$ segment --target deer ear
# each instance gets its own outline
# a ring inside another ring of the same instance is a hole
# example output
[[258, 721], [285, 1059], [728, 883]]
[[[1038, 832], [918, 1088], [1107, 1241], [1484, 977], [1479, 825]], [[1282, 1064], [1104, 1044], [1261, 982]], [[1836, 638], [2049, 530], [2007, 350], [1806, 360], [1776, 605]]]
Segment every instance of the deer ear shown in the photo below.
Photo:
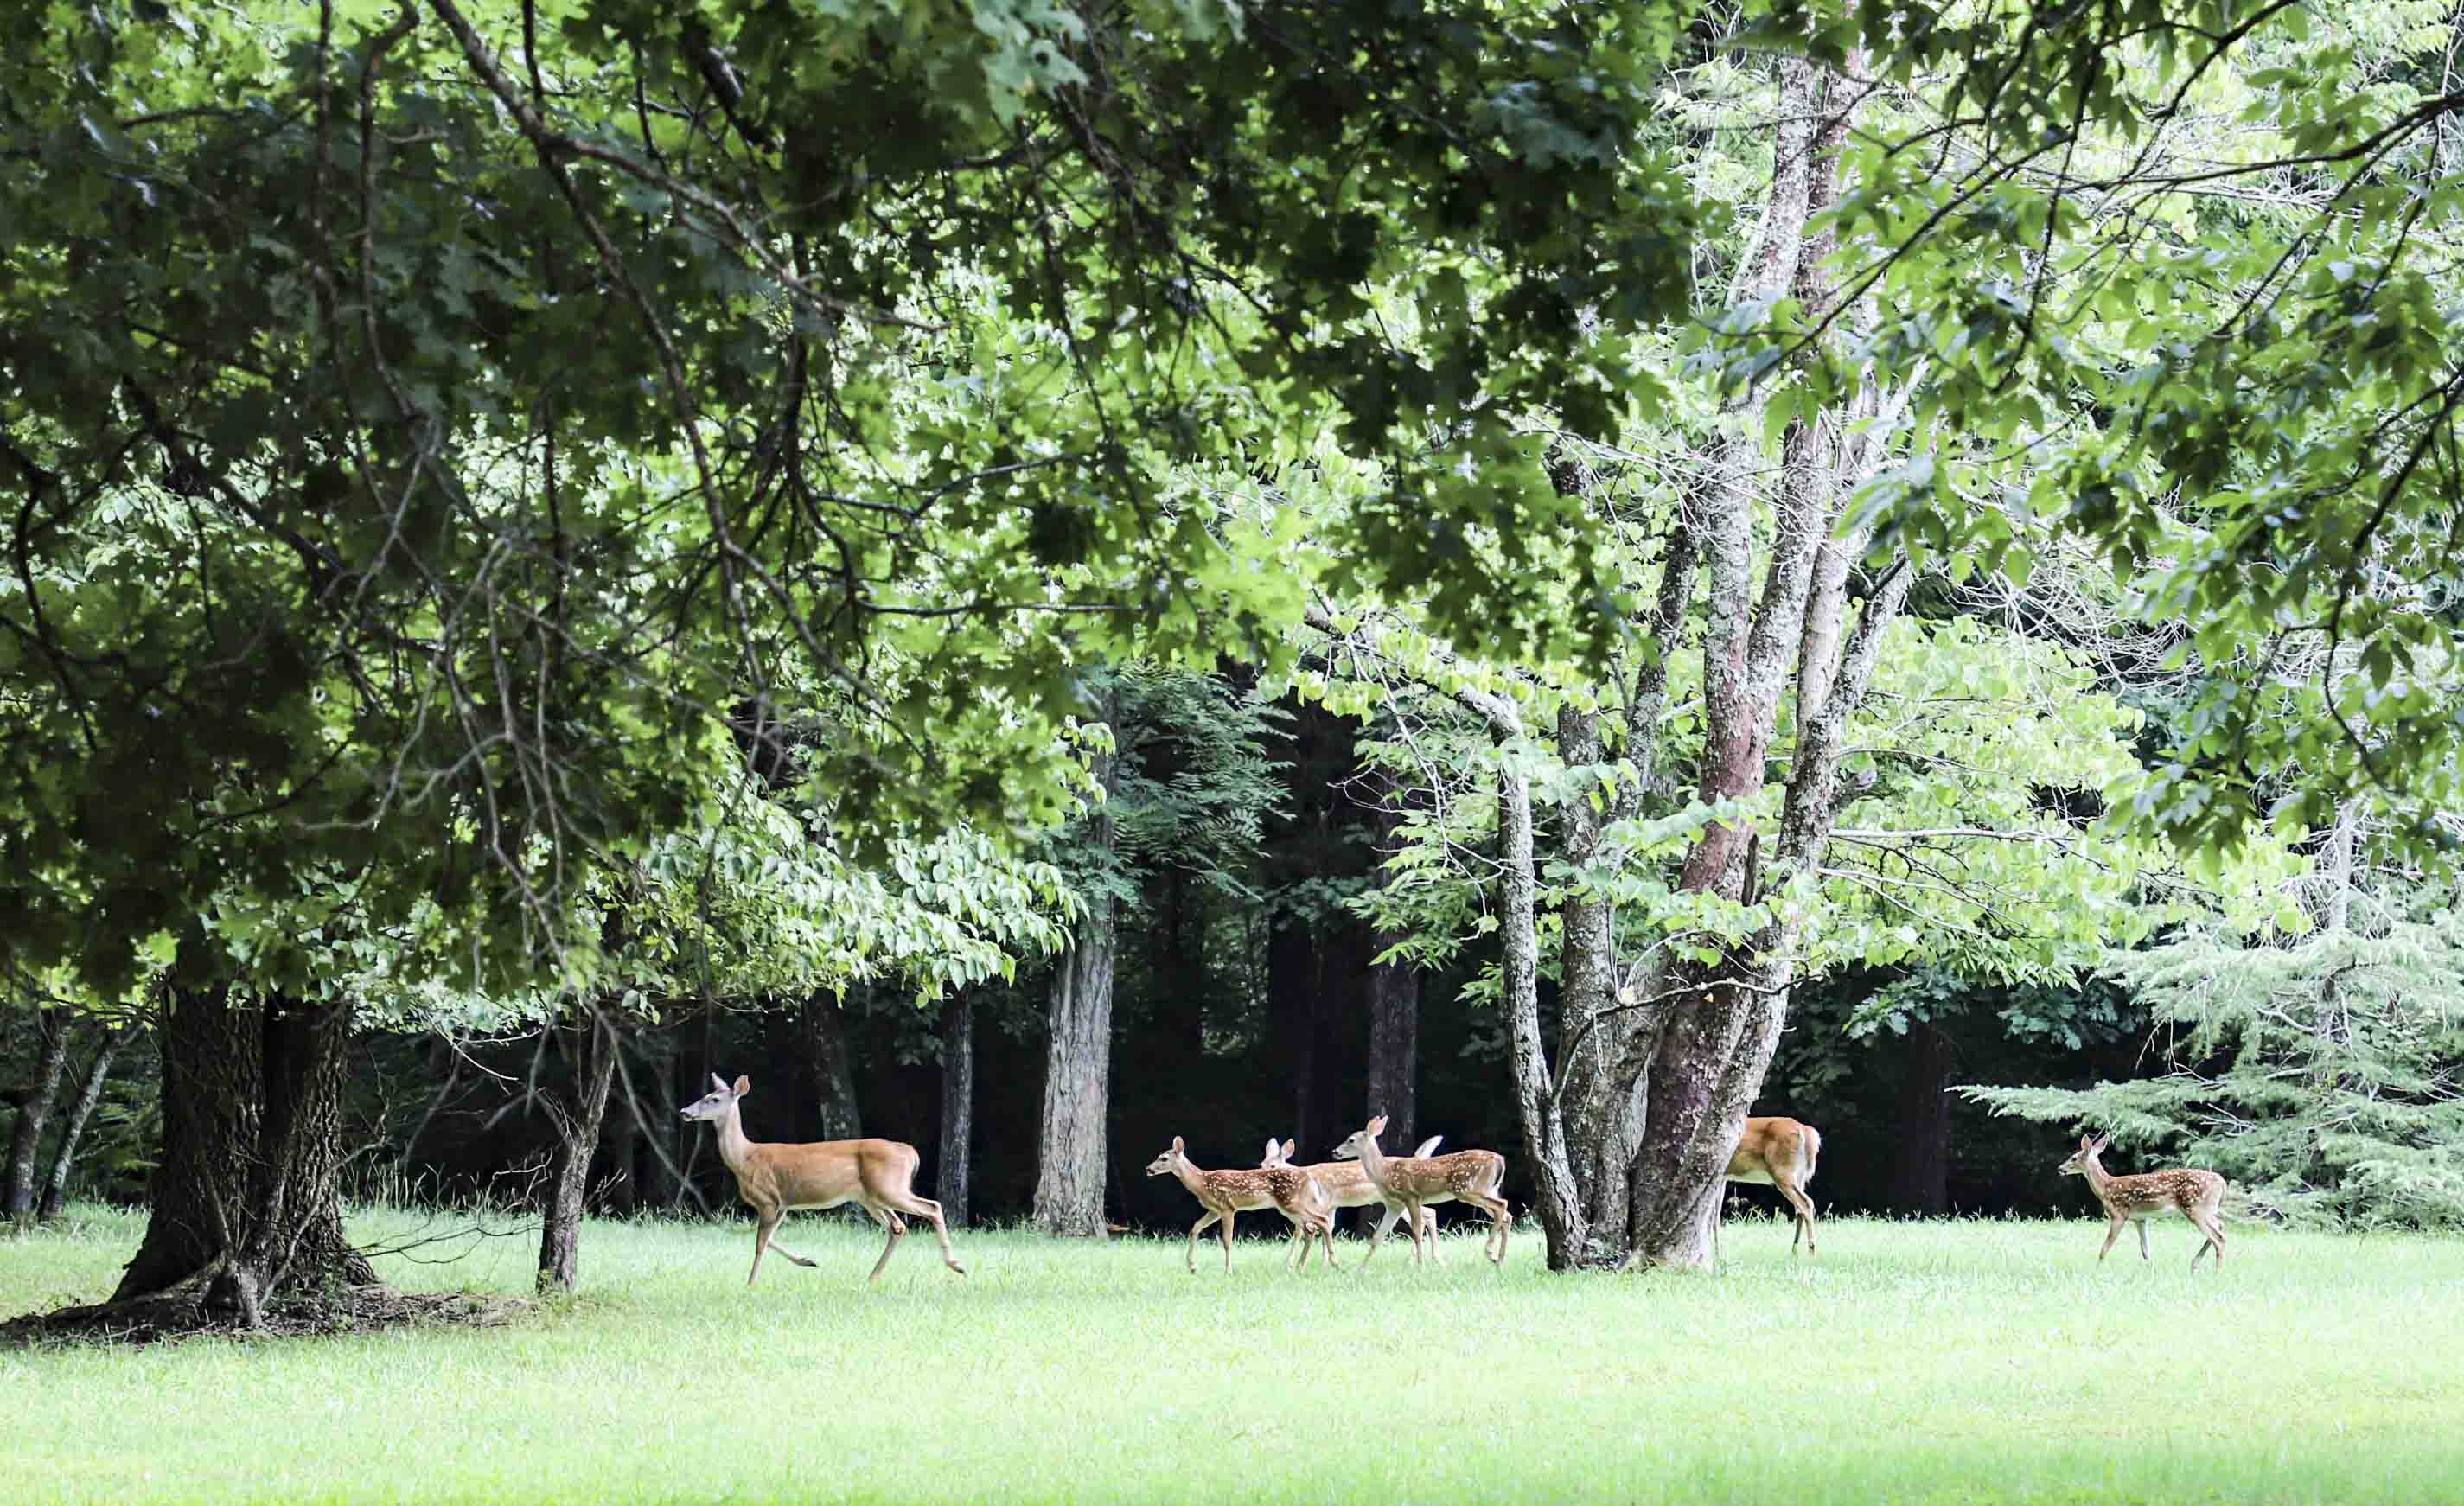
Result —
[[1176, 1135], [1173, 1140], [1172, 1145], [1173, 1151], [1178, 1153], [1185, 1152], [1185, 1144], [1182, 1136]]
[[729, 1091], [728, 1083], [714, 1072], [710, 1078], [715, 1090], [722, 1093]]
[[1382, 1133], [1388, 1123], [1387, 1116], [1381, 1114], [1374, 1119], [1367, 1126], [1366, 1133], [1373, 1138]]
[[2094, 1148], [2094, 1135], [2084, 1134], [2079, 1139], [2079, 1149], [2084, 1152]]
[[750, 1083], [749, 1076], [739, 1076], [734, 1086], [733, 1091], [736, 1096], [739, 1098], [749, 1095]]
[[1296, 1151], [1297, 1140], [1287, 1139], [1283, 1142], [1282, 1154], [1286, 1159], [1289, 1159]]

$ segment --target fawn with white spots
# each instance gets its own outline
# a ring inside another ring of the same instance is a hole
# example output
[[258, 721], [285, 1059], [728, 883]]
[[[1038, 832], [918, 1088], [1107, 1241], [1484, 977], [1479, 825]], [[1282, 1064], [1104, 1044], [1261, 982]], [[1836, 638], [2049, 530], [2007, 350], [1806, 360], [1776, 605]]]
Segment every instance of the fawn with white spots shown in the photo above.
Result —
[[2182, 1168], [2116, 1177], [2103, 1169], [2098, 1157], [2110, 1142], [2107, 1136], [2082, 1136], [2079, 1149], [2059, 1166], [2061, 1174], [2083, 1174], [2111, 1221], [2098, 1258], [2103, 1260], [2126, 1221], [2136, 1224], [2143, 1259], [2148, 1258], [2146, 1223], [2149, 1217], [2175, 1211], [2197, 1227], [2205, 1238], [2192, 1259], [2193, 1270], [2212, 1247], [2220, 1269], [2225, 1255], [2225, 1237], [2217, 1212], [2228, 1185], [2221, 1175], [2205, 1169]]
[[[1326, 1189], [1337, 1209], [1381, 1205], [1386, 1211], [1376, 1232], [1381, 1235], [1399, 1217], [1403, 1205], [1398, 1201], [1389, 1201], [1370, 1180], [1357, 1160], [1339, 1160], [1296, 1168], [1312, 1176]], [[1269, 1139], [1264, 1168], [1289, 1167], [1296, 1141]], [[1425, 1207], [1419, 1212], [1420, 1227], [1434, 1257], [1437, 1254], [1435, 1214]], [[1442, 1141], [1443, 1135], [1430, 1136], [1412, 1152], [1415, 1157], [1429, 1157]], [[1376, 1245], [1373, 1238], [1371, 1255]]]
[[773, 1248], [792, 1262], [810, 1268], [819, 1264], [789, 1250], [772, 1237], [786, 1211], [825, 1210], [854, 1201], [888, 1232], [888, 1241], [869, 1279], [877, 1279], [907, 1231], [901, 1213], [923, 1217], [934, 1226], [947, 1267], [962, 1276], [967, 1273], [953, 1254], [939, 1203], [915, 1195], [911, 1189], [920, 1157], [914, 1147], [905, 1143], [876, 1139], [791, 1144], [751, 1142], [742, 1130], [739, 1102], [750, 1091], [749, 1077], [738, 1076], [732, 1087], [714, 1073], [714, 1091], [681, 1110], [684, 1120], [716, 1122], [720, 1157], [736, 1176], [741, 1199], [756, 1211], [759, 1219], [755, 1255], [747, 1285], [754, 1284], [765, 1251]]
[[1226, 1274], [1231, 1271], [1234, 1219], [1239, 1212], [1276, 1209], [1293, 1225], [1296, 1253], [1294, 1270], [1306, 1264], [1310, 1238], [1323, 1236], [1326, 1264], [1339, 1269], [1332, 1248], [1331, 1220], [1334, 1204], [1327, 1190], [1306, 1171], [1287, 1166], [1247, 1169], [1200, 1170], [1189, 1161], [1182, 1137], [1175, 1136], [1170, 1148], [1156, 1156], [1146, 1168], [1149, 1176], [1174, 1174], [1207, 1211], [1192, 1227], [1188, 1250], [1188, 1269], [1196, 1275], [1195, 1247], [1199, 1234], [1211, 1226], [1220, 1226]]
[[[1416, 1265], [1422, 1259], [1422, 1214], [1427, 1204], [1458, 1200], [1489, 1213], [1492, 1228], [1484, 1249], [1494, 1264], [1504, 1264], [1512, 1217], [1507, 1204], [1498, 1192], [1505, 1171], [1505, 1157], [1489, 1150], [1464, 1150], [1442, 1156], [1389, 1158], [1377, 1145], [1376, 1137], [1387, 1125], [1382, 1114], [1334, 1148], [1337, 1159], [1357, 1157], [1367, 1177], [1390, 1204], [1401, 1203], [1414, 1246]], [[1391, 1211], [1373, 1233], [1370, 1256], [1395, 1215]]]

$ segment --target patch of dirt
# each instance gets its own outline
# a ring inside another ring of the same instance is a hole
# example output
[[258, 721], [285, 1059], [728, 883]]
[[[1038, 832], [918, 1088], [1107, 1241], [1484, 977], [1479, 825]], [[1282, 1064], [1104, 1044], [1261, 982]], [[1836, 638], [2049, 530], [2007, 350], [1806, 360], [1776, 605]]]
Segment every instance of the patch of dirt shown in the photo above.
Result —
[[0, 1321], [0, 1350], [72, 1344], [129, 1344], [175, 1342], [193, 1338], [255, 1339], [328, 1337], [415, 1325], [502, 1326], [539, 1309], [539, 1303], [526, 1299], [466, 1294], [407, 1293], [381, 1285], [350, 1287], [313, 1301], [276, 1302], [258, 1328], [248, 1327], [236, 1314], [205, 1309], [190, 1293], [71, 1307]]

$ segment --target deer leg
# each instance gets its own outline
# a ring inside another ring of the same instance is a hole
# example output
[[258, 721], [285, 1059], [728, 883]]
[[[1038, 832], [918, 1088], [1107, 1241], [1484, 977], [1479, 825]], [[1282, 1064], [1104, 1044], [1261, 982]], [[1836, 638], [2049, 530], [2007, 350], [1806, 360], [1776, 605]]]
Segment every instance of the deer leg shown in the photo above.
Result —
[[772, 1211], [758, 1212], [758, 1222], [756, 1250], [751, 1270], [748, 1276], [748, 1288], [755, 1283], [763, 1255], [770, 1243], [772, 1235], [781, 1216], [781, 1212]]
[[1800, 1236], [1805, 1243], [1808, 1255], [1818, 1253], [1815, 1242], [1815, 1211], [1809, 1195], [1796, 1186], [1785, 1184], [1775, 1184], [1793, 1211], [1797, 1227], [1793, 1233], [1792, 1252], [1793, 1255]]
[[1485, 1244], [1485, 1252], [1495, 1264], [1502, 1266], [1506, 1260], [1510, 1232], [1510, 1211], [1504, 1199], [1493, 1194], [1463, 1194], [1461, 1200], [1470, 1202], [1489, 1214], [1492, 1222], [1491, 1241]]
[[1219, 1230], [1223, 1252], [1223, 1266], [1225, 1274], [1229, 1275], [1232, 1269], [1232, 1259], [1234, 1226], [1237, 1211], [1228, 1209], [1221, 1212]]
[[1368, 1250], [1361, 1261], [1362, 1268], [1372, 1259], [1380, 1241], [1392, 1228], [1399, 1215], [1398, 1206], [1380, 1202], [1380, 1214], [1374, 1223]]
[[2134, 1220], [2139, 1243], [2144, 1260], [2150, 1259], [2147, 1238], [2147, 1219], [2142, 1218]]
[[929, 1222], [935, 1232], [945, 1265], [950, 1269], [963, 1276], [967, 1271], [957, 1258], [951, 1246], [941, 1207], [937, 1201], [922, 1197], [910, 1191], [904, 1194], [901, 1201], [894, 1206], [902, 1209], [907, 1212]]
[[1439, 1241], [1433, 1205], [1423, 1205], [1417, 1216], [1433, 1262], [1441, 1263], [1441, 1247]]
[[2098, 1257], [2100, 1264], [2106, 1255], [2127, 1220], [2126, 1215], [2117, 1213], [2111, 1215], [2107, 1234]]
[[788, 1248], [781, 1242], [776, 1239], [775, 1233], [769, 1242], [769, 1248], [790, 1261], [805, 1268], [818, 1268], [818, 1262], [803, 1256]]
[[1342, 1269], [1334, 1254], [1333, 1237], [1335, 1211], [1330, 1208], [1318, 1227], [1323, 1242], [1323, 1262], [1331, 1269]]
[[865, 1202], [865, 1210], [888, 1232], [888, 1238], [881, 1255], [868, 1279], [871, 1281], [877, 1280], [906, 1233], [905, 1224], [882, 1206]]
[[2224, 1256], [2223, 1234], [2220, 1223], [2212, 1213], [2194, 1220], [2203, 1235], [2202, 1243], [2194, 1254], [2191, 1266], [2195, 1270], [2201, 1257], [2208, 1254], [2211, 1247], [2214, 1250], [2218, 1270], [2222, 1265]]
[[1195, 1247], [1199, 1233], [1218, 1222], [1222, 1216], [1219, 1211], [1208, 1211], [1192, 1226], [1188, 1250], [1188, 1269], [1194, 1276], [1197, 1271], [1195, 1263]]

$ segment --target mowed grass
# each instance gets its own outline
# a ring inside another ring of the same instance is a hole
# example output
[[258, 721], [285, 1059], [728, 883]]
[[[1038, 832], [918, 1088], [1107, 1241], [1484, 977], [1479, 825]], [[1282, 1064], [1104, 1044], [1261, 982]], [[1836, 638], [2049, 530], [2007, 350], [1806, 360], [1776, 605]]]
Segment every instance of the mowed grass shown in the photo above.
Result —
[[[1442, 1268], [1413, 1270], [1407, 1245], [1387, 1247], [1365, 1271], [1286, 1273], [1279, 1244], [1243, 1240], [1228, 1279], [1211, 1245], [1189, 1276], [1177, 1239], [1065, 1244], [1016, 1232], [961, 1233], [964, 1280], [939, 1267], [928, 1233], [911, 1237], [876, 1289], [863, 1284], [878, 1239], [837, 1215], [790, 1221], [790, 1242], [823, 1269], [770, 1262], [748, 1291], [749, 1224], [594, 1224], [584, 1234], [583, 1294], [498, 1329], [432, 1328], [328, 1339], [0, 1352], [0, 1496], [45, 1500], [1053, 1500], [1530, 1501], [2464, 1501], [2464, 1240], [2296, 1235], [2233, 1225], [2231, 1265], [2191, 1275], [2189, 1227], [2156, 1225], [2151, 1265], [2125, 1240], [2100, 1268], [2098, 1223], [1826, 1223], [1819, 1261], [1791, 1260], [1786, 1225], [1731, 1220], [1723, 1275], [1549, 1276], [1529, 1223], [1502, 1273], [1481, 1260], [1477, 1234], [1452, 1235]], [[0, 1317], [102, 1296], [137, 1240], [137, 1217], [83, 1209], [68, 1230], [0, 1242]], [[501, 1237], [447, 1265], [388, 1256], [385, 1274], [406, 1288], [526, 1292], [534, 1242]], [[353, 1224], [369, 1243], [400, 1238], [420, 1216], [372, 1210]]]

